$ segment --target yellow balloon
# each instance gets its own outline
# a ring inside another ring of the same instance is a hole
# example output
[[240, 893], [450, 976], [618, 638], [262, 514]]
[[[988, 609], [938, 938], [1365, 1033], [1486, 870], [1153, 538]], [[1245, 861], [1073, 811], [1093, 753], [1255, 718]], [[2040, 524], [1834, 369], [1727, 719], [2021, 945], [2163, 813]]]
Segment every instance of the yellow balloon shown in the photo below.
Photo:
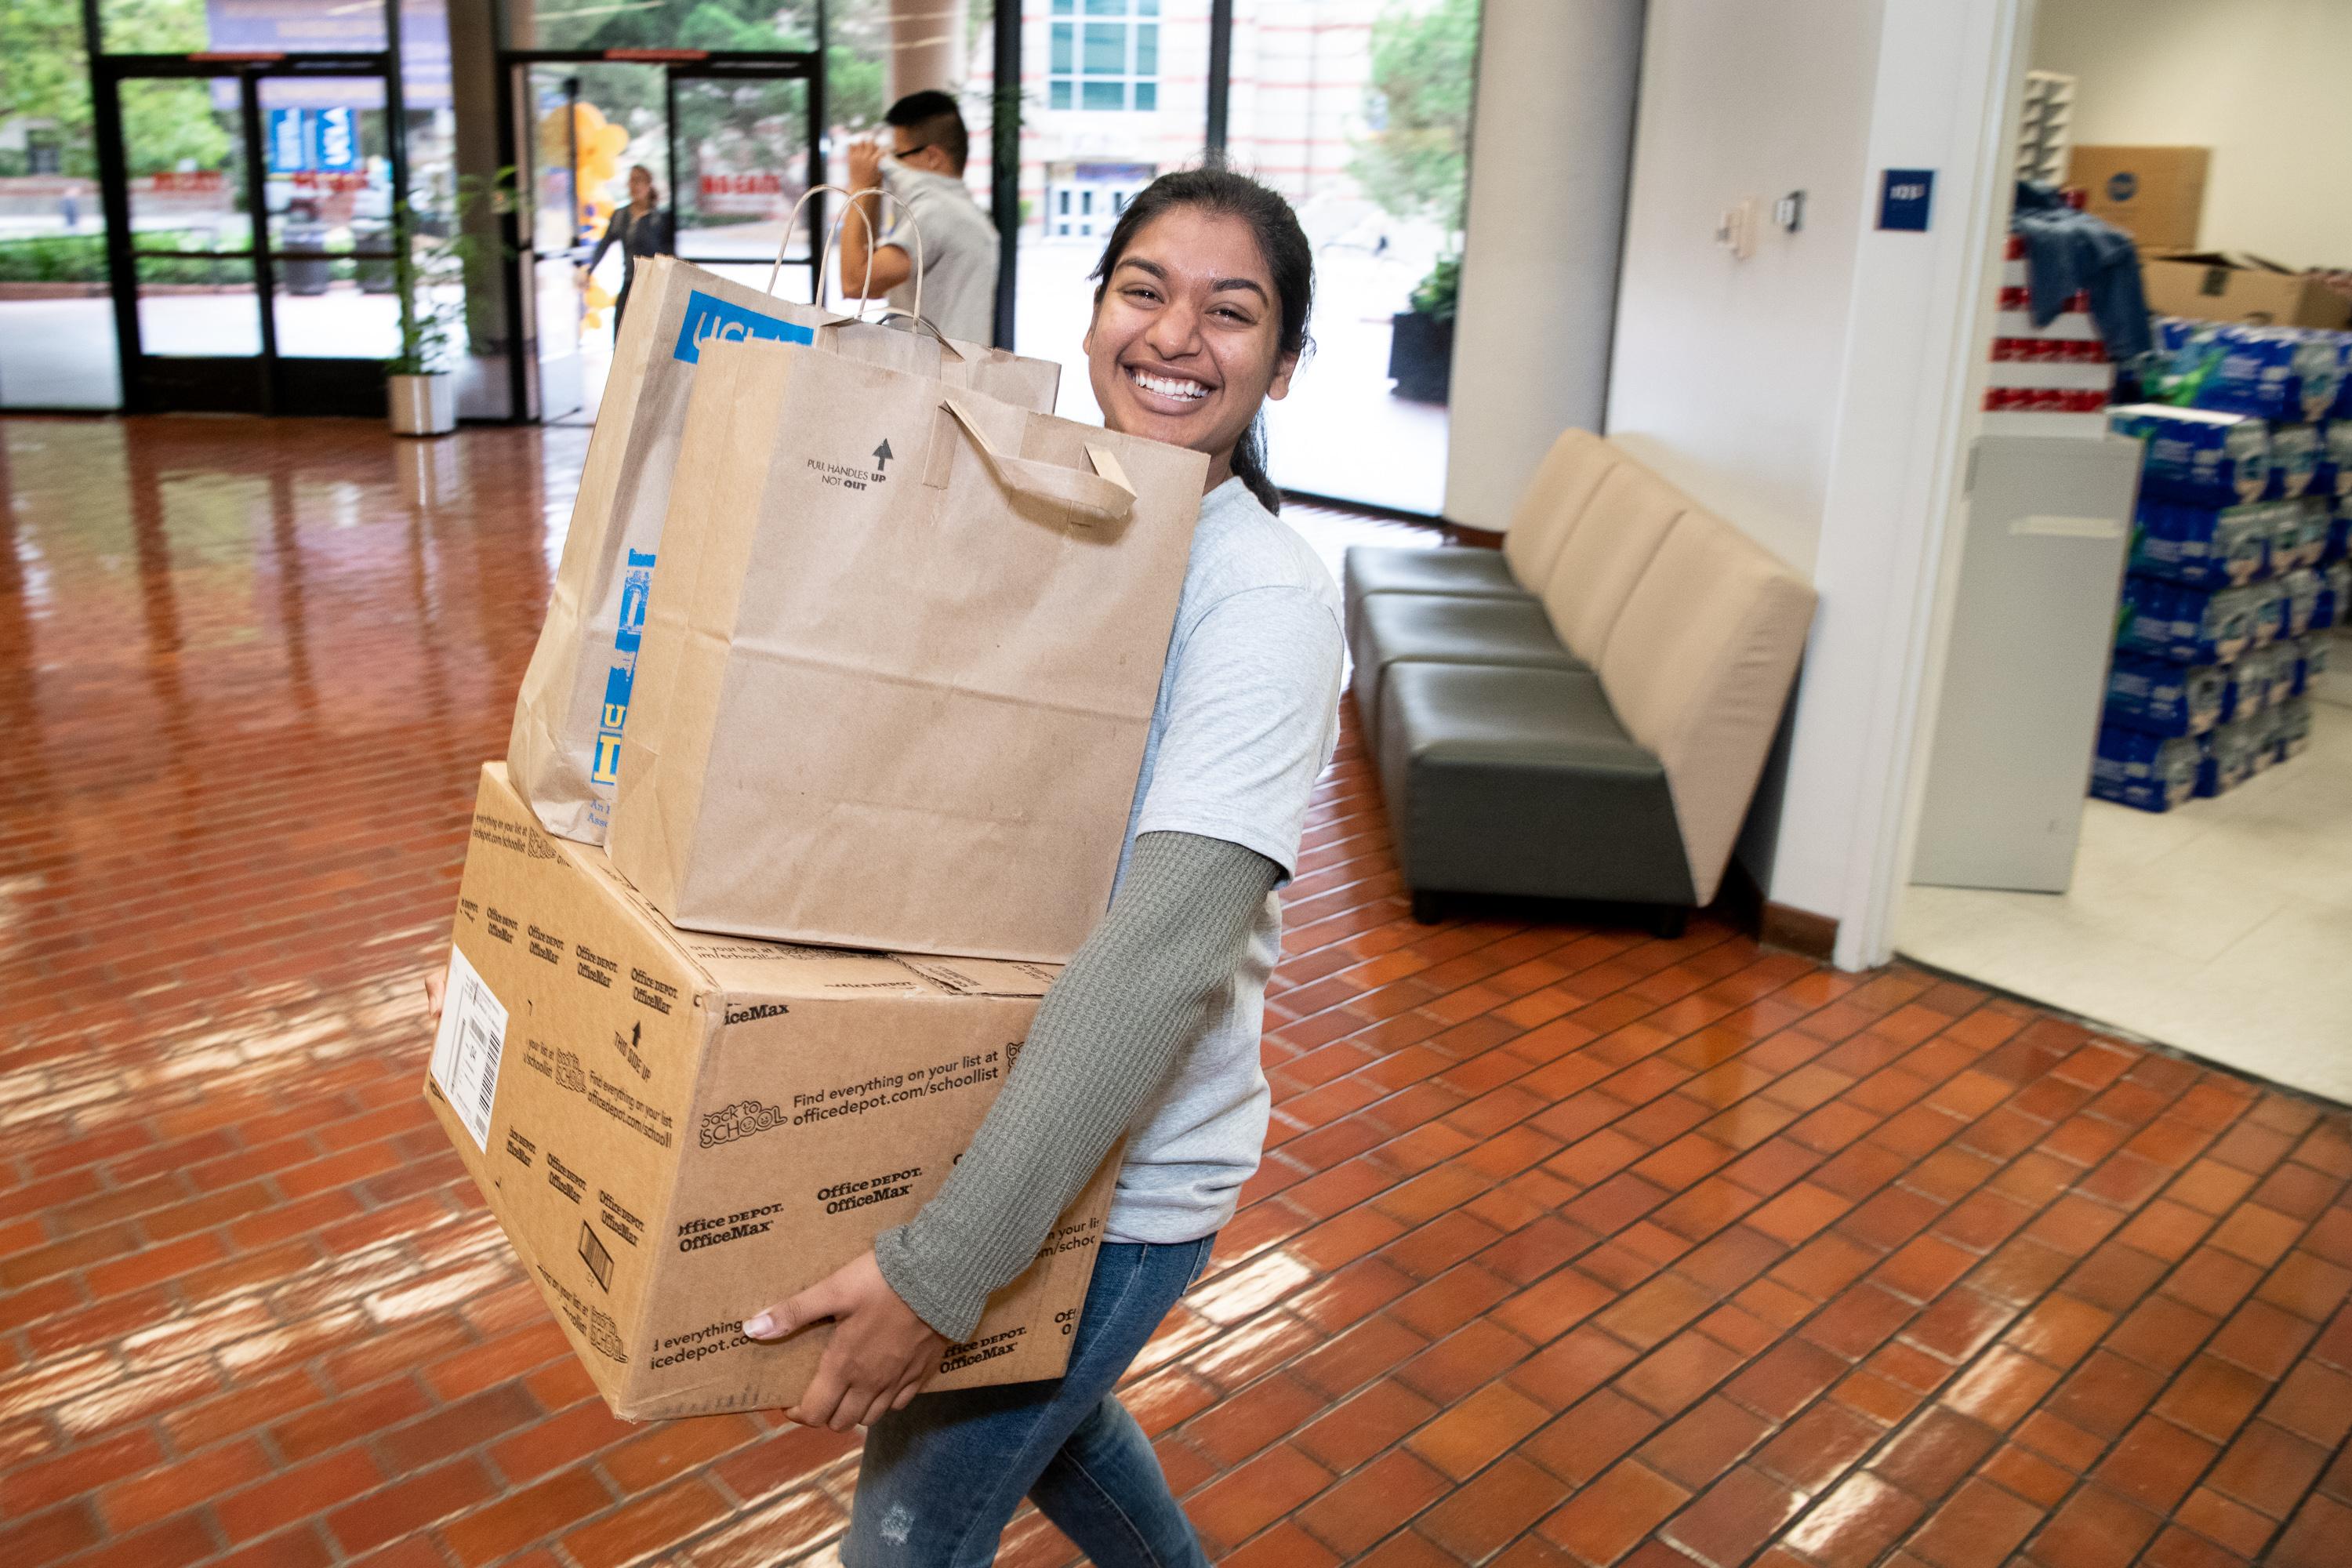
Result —
[[573, 172], [577, 222], [583, 234], [601, 235], [616, 205], [602, 193], [620, 174], [619, 162], [631, 139], [625, 127], [610, 121], [593, 102], [573, 103], [571, 125], [567, 129], [562, 109], [553, 110], [542, 117], [538, 129], [541, 164], [561, 165], [568, 156], [577, 155]]

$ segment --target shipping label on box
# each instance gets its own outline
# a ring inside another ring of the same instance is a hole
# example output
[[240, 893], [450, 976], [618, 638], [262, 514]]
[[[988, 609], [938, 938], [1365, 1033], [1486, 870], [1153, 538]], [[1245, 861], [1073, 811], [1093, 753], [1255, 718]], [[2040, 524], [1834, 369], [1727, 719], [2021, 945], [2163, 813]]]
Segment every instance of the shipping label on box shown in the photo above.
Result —
[[[829, 1324], [772, 1344], [745, 1338], [741, 1321], [855, 1259], [880, 1231], [907, 1221], [944, 1183], [1006, 1079], [1055, 969], [1037, 964], [922, 959], [704, 936], [671, 929], [613, 871], [601, 851], [546, 837], [496, 764], [484, 769], [456, 924], [448, 994], [426, 1082], [429, 1101], [599, 1387], [618, 1415], [641, 1419], [792, 1405], [814, 1374]], [[932, 1389], [1058, 1376], [1093, 1267], [1118, 1164], [1115, 1153], [1054, 1228], [1031, 1268], [992, 1300], [971, 1342], [950, 1348]]]

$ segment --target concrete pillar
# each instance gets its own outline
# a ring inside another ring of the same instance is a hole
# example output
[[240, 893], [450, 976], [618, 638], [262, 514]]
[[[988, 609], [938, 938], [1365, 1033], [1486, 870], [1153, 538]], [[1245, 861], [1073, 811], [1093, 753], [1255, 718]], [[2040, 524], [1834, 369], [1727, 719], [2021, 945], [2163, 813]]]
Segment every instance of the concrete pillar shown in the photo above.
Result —
[[[476, 243], [466, 265], [467, 325], [469, 351], [459, 377], [460, 415], [467, 418], [507, 418], [526, 412], [512, 405], [509, 358], [521, 347], [506, 291], [503, 223], [488, 201], [478, 201], [465, 214], [464, 227]], [[470, 185], [494, 186], [500, 168], [498, 138], [499, 11], [530, 37], [530, 0], [511, 0], [506, 7], [454, 3], [447, 9], [457, 171]]]
[[1467, 223], [1454, 353], [1444, 516], [1468, 527], [1501, 531], [1537, 463], [1564, 427], [1601, 428], [1604, 411], [1644, 12], [1643, 0], [1485, 0], [1472, 133]]
[[[966, 78], [967, 7], [964, 0], [891, 0], [889, 17], [889, 50], [886, 71], [887, 99], [892, 102], [910, 93], [932, 89], [958, 95]], [[1017, 4], [1019, 0], [999, 0], [1005, 4]]]

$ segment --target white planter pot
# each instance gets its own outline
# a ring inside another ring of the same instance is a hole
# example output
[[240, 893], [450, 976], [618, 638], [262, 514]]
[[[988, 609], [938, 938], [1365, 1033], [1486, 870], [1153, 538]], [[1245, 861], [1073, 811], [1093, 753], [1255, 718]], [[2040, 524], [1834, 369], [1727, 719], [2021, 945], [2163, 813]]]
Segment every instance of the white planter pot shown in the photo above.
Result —
[[443, 435], [454, 430], [457, 423], [457, 397], [454, 374], [395, 374], [388, 376], [388, 394], [391, 427], [395, 435], [424, 437]]

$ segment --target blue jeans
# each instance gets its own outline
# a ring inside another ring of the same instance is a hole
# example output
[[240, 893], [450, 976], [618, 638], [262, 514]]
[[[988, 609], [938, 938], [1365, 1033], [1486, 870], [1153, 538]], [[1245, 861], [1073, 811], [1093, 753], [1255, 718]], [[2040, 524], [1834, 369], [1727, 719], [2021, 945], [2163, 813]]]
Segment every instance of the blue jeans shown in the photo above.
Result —
[[1024, 1493], [1101, 1568], [1206, 1568], [1199, 1540], [1171, 1493], [1150, 1442], [1111, 1390], [1209, 1258], [1212, 1237], [1171, 1245], [1108, 1244], [1101, 1247], [1065, 1374], [1058, 1380], [929, 1394], [876, 1423], [867, 1433], [848, 1532], [840, 1551], [845, 1568], [985, 1568]]

